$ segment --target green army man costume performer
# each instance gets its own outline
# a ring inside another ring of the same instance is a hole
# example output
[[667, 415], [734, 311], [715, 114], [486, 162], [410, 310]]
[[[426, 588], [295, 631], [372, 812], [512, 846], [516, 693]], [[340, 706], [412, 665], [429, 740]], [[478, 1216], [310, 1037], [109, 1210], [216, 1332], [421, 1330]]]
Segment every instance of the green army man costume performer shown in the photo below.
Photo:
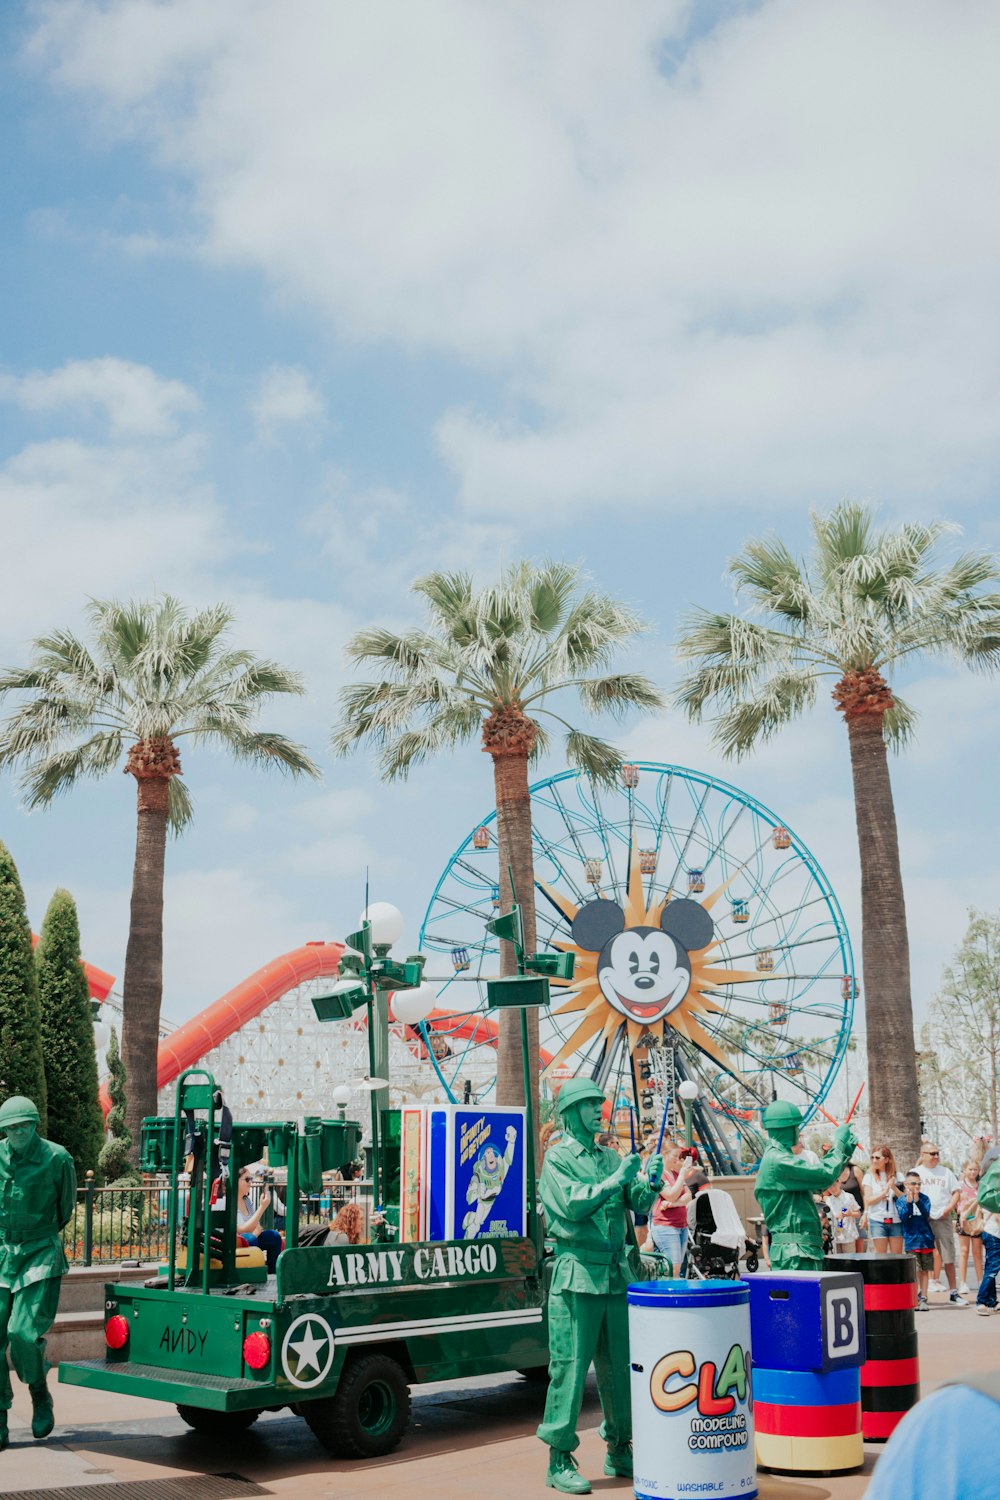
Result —
[[69, 1269], [59, 1234], [73, 1215], [76, 1199], [76, 1178], [72, 1156], [62, 1147], [38, 1136], [39, 1114], [32, 1100], [15, 1095], [0, 1106], [0, 1128], [7, 1136], [0, 1144], [0, 1450], [9, 1446], [7, 1413], [12, 1403], [12, 1390], [7, 1361], [7, 1345], [18, 1377], [29, 1387], [33, 1407], [32, 1432], [35, 1439], [47, 1437], [53, 1427], [53, 1404], [46, 1382], [45, 1336], [57, 1313], [62, 1275]]
[[792, 1153], [802, 1126], [802, 1112], [792, 1103], [777, 1099], [764, 1109], [762, 1121], [770, 1139], [758, 1170], [755, 1193], [770, 1233], [770, 1260], [774, 1270], [822, 1271], [824, 1257], [822, 1229], [818, 1210], [812, 1196], [833, 1184], [850, 1160], [857, 1143], [849, 1125], [840, 1126], [835, 1134], [833, 1147], [816, 1166]]
[[626, 1289], [631, 1279], [627, 1256], [634, 1241], [627, 1216], [630, 1207], [644, 1213], [651, 1206], [662, 1178], [662, 1159], [652, 1157], [646, 1177], [639, 1178], [640, 1158], [634, 1154], [621, 1159], [614, 1150], [594, 1142], [602, 1126], [603, 1092], [590, 1080], [571, 1079], [559, 1090], [557, 1109], [565, 1134], [546, 1154], [539, 1184], [539, 1200], [544, 1210], [546, 1235], [554, 1241], [556, 1258], [548, 1302], [550, 1377], [544, 1416], [536, 1435], [551, 1448], [546, 1485], [567, 1494], [589, 1494], [592, 1486], [579, 1473], [573, 1454], [579, 1441], [576, 1431], [587, 1373], [593, 1361], [604, 1418], [601, 1434], [609, 1446], [603, 1472], [608, 1476], [632, 1477], [630, 1372]]

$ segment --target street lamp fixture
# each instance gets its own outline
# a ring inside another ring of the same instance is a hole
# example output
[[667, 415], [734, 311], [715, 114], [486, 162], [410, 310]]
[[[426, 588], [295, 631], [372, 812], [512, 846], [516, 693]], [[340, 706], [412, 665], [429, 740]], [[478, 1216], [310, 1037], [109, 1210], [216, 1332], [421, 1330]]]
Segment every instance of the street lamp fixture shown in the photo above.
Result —
[[684, 1114], [685, 1146], [689, 1148], [693, 1145], [694, 1103], [698, 1099], [700, 1091], [698, 1084], [692, 1080], [684, 1080], [678, 1085], [677, 1092], [682, 1104]]

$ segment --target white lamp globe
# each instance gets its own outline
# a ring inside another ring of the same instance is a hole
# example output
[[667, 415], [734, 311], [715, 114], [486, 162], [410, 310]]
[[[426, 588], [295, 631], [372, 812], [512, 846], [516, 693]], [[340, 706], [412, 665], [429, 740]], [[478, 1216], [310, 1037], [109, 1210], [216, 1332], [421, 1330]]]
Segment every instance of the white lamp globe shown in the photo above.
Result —
[[685, 1080], [679, 1084], [677, 1092], [680, 1098], [687, 1102], [692, 1102], [698, 1098], [700, 1090], [698, 1084], [691, 1080]]
[[392, 1015], [397, 1022], [414, 1026], [427, 1019], [436, 1004], [437, 996], [435, 988], [431, 983], [423, 983], [413, 990], [396, 992], [392, 998]]
[[373, 943], [380, 946], [390, 946], [397, 942], [402, 935], [404, 927], [404, 919], [402, 914], [393, 904], [386, 902], [374, 902], [365, 908], [359, 919], [361, 923], [368, 921], [371, 925], [371, 934]]
[[333, 1089], [331, 1097], [334, 1105], [341, 1109], [345, 1109], [350, 1101], [351, 1097], [351, 1089], [345, 1085], [339, 1085]]
[[110, 1038], [110, 1033], [109, 1029], [105, 1023], [101, 1021], [96, 1021], [93, 1026], [93, 1038], [96, 1053], [104, 1050], [108, 1043]]

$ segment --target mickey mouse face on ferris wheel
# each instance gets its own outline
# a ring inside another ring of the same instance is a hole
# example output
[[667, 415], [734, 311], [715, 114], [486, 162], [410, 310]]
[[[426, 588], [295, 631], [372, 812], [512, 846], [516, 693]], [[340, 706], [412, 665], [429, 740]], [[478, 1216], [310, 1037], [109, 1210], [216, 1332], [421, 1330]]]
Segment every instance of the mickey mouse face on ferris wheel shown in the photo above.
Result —
[[572, 940], [577, 947], [598, 954], [597, 977], [605, 1001], [628, 1019], [644, 1025], [660, 1020], [681, 1004], [688, 992], [691, 980], [690, 952], [705, 949], [715, 932], [712, 917], [699, 903], [684, 898], [665, 903], [658, 927], [640, 926], [626, 928], [624, 910], [614, 901], [598, 899], [581, 906], [572, 924]]

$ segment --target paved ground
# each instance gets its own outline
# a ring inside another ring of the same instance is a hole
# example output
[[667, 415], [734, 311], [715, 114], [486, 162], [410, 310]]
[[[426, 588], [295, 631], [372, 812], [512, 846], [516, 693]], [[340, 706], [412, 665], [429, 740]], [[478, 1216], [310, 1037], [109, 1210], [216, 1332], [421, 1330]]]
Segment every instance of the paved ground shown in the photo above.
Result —
[[[30, 1437], [30, 1403], [18, 1381], [11, 1426], [12, 1447], [0, 1457], [0, 1492], [209, 1473], [236, 1473], [287, 1497], [385, 1497], [394, 1500], [463, 1496], [463, 1500], [552, 1500], [544, 1485], [544, 1452], [533, 1435], [542, 1402], [540, 1390], [515, 1377], [419, 1389], [414, 1400], [414, 1429], [394, 1456], [361, 1466], [331, 1461], [300, 1420], [286, 1413], [270, 1414], [228, 1445], [190, 1433], [170, 1407], [62, 1385], [56, 1388], [57, 1431], [47, 1443], [35, 1444]], [[973, 1310], [952, 1308], [938, 1298], [932, 1311], [918, 1318], [924, 1394], [959, 1372], [1000, 1368], [1000, 1316], [980, 1319]], [[868, 1447], [864, 1473], [832, 1479], [798, 1480], [760, 1475], [761, 1500], [854, 1500], [863, 1495], [881, 1445]], [[627, 1483], [599, 1478], [603, 1460], [596, 1395], [591, 1387], [581, 1426], [580, 1468], [593, 1482], [595, 1495], [630, 1495]]]

